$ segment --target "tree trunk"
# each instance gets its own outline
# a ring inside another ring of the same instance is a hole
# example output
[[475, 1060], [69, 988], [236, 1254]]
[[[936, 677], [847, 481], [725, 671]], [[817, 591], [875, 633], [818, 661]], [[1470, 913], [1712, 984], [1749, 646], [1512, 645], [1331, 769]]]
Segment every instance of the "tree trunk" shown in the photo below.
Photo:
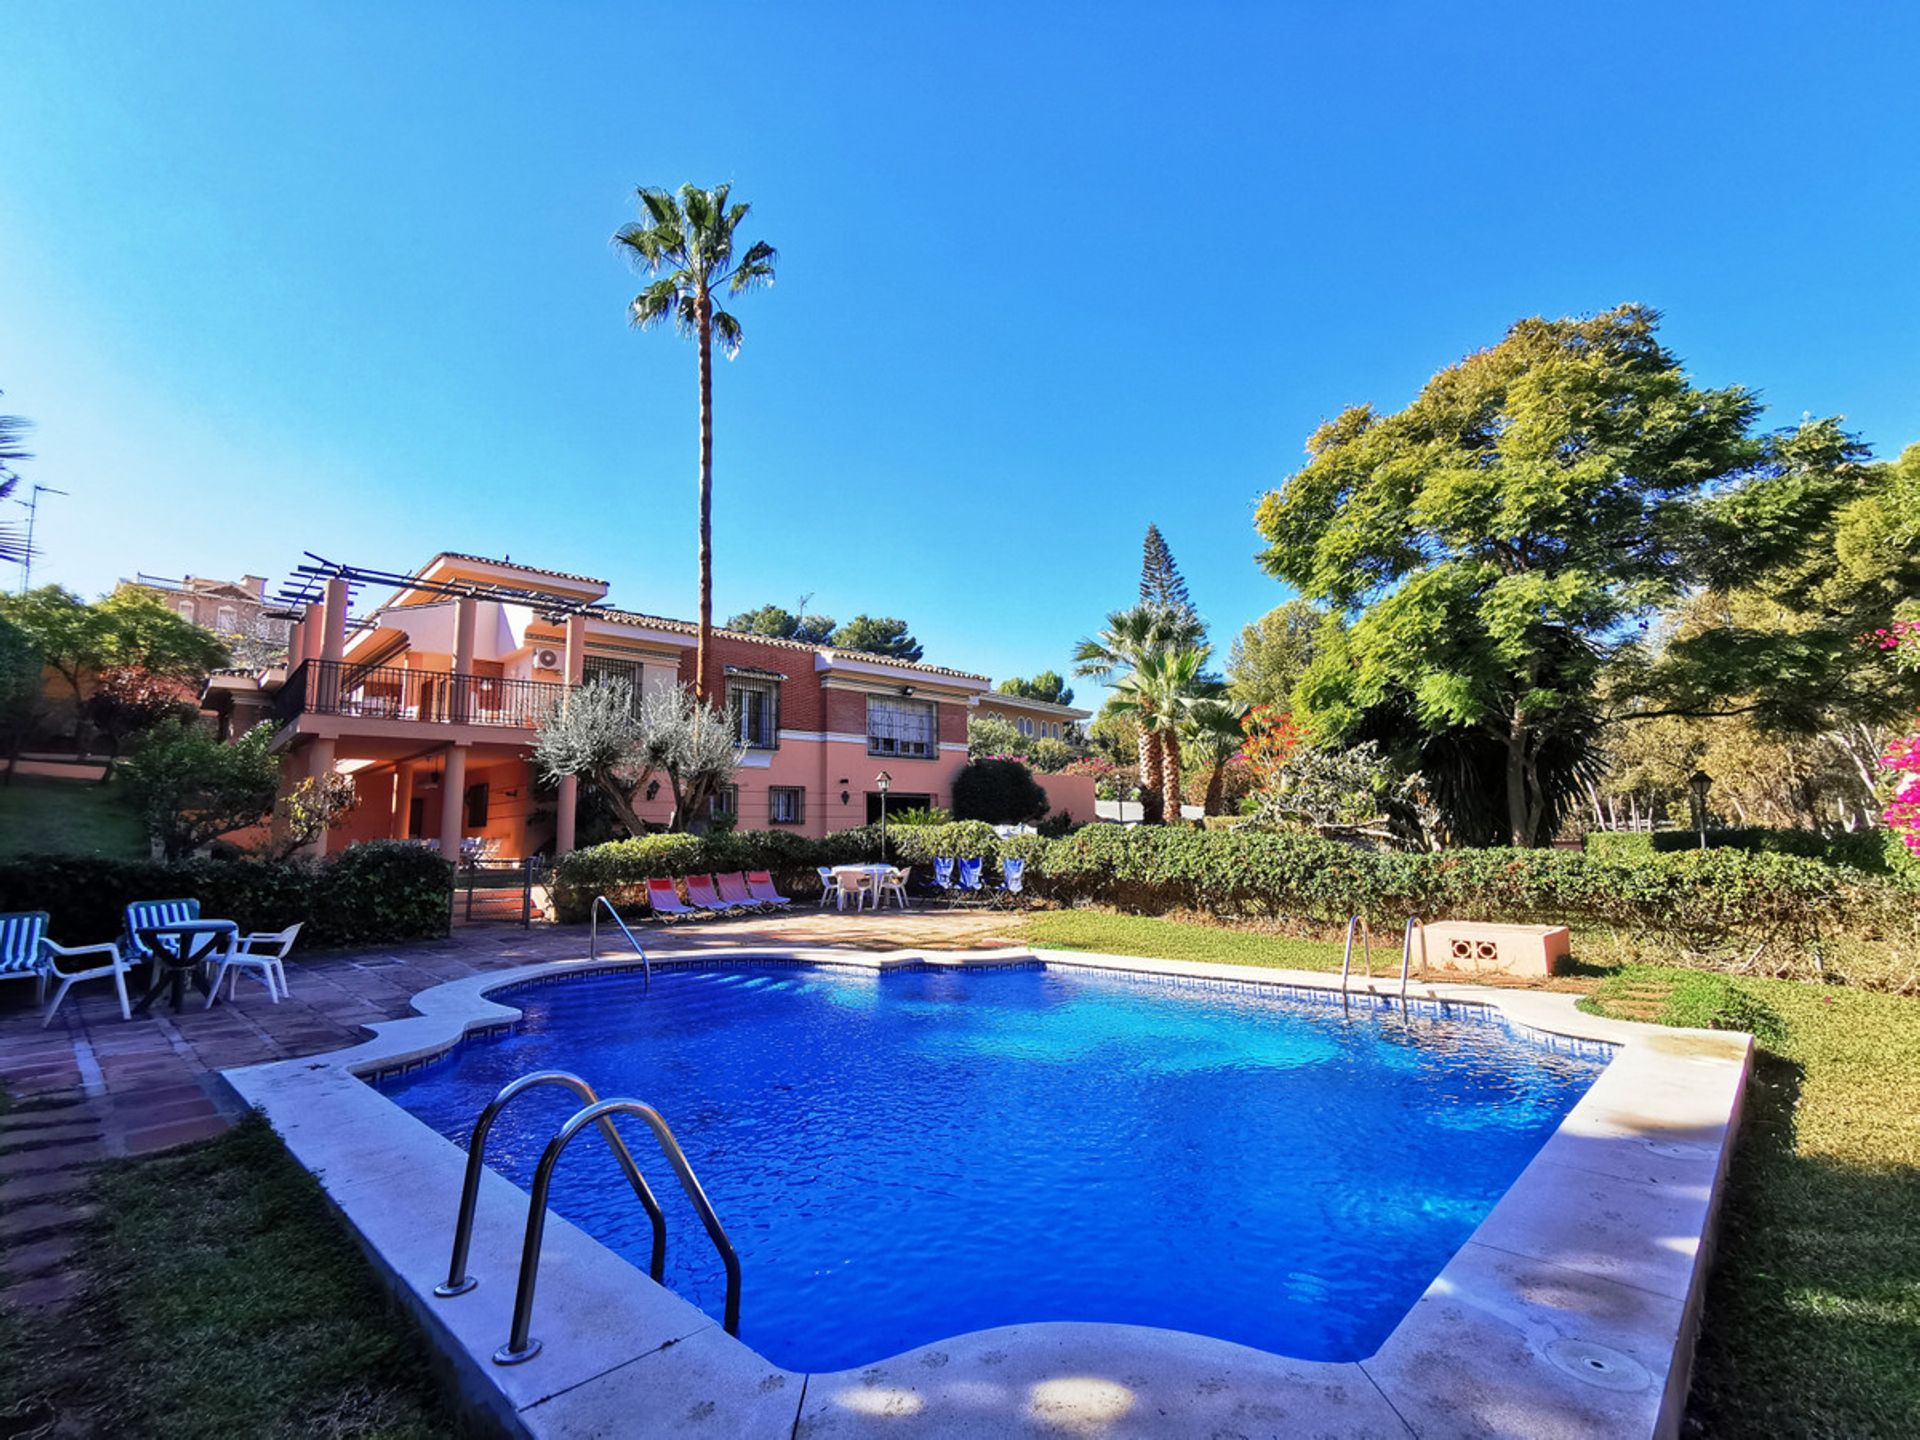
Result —
[[698, 335], [700, 426], [699, 522], [698, 549], [699, 580], [697, 641], [694, 692], [697, 701], [706, 697], [712, 621], [712, 561], [711, 536], [712, 444], [711, 302], [703, 292], [698, 301]]
[[1541, 814], [1536, 758], [1532, 753], [1530, 727], [1524, 715], [1516, 714], [1510, 721], [1507, 739], [1506, 784], [1510, 844], [1517, 847], [1531, 847], [1540, 843], [1537, 835]]
[[645, 823], [639, 817], [633, 807], [630, 795], [626, 793], [608, 777], [596, 774], [588, 777], [592, 783], [608, 801], [620, 822], [628, 831], [631, 836], [637, 837], [646, 833]]
[[1141, 789], [1140, 801], [1145, 823], [1158, 823], [1164, 818], [1160, 802], [1161, 770], [1161, 744], [1159, 735], [1142, 727], [1138, 733], [1137, 745], [1138, 761], [1138, 778]]
[[1206, 815], [1219, 815], [1224, 813], [1223, 802], [1225, 761], [1216, 762], [1211, 771], [1205, 794], [1204, 807]]
[[1161, 735], [1163, 819], [1170, 824], [1181, 821], [1181, 808], [1183, 801], [1181, 771], [1181, 755], [1177, 734], [1170, 729]]

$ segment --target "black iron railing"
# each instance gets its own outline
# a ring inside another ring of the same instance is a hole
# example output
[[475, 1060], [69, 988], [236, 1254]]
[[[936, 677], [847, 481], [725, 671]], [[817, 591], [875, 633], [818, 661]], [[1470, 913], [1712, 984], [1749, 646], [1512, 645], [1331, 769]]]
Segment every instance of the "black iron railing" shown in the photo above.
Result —
[[295, 668], [275, 698], [275, 716], [284, 724], [305, 713], [436, 723], [453, 723], [528, 729], [537, 727], [566, 687], [560, 684], [462, 673], [434, 672], [397, 667], [356, 665], [350, 662], [310, 660]]

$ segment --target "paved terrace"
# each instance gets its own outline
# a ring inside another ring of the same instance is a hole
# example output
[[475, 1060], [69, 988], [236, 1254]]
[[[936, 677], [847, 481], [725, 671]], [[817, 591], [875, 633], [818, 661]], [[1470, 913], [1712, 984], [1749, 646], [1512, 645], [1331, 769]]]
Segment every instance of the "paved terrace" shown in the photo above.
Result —
[[[0, 989], [0, 1083], [12, 1107], [0, 1117], [0, 1211], [7, 1219], [0, 1247], [0, 1305], [57, 1310], [75, 1295], [80, 1279], [70, 1265], [78, 1224], [92, 1213], [77, 1198], [91, 1165], [108, 1157], [146, 1154], [208, 1138], [239, 1118], [211, 1075], [219, 1070], [334, 1050], [364, 1040], [370, 1023], [407, 1016], [412, 995], [432, 985], [536, 962], [585, 957], [586, 927], [461, 927], [448, 939], [380, 949], [294, 953], [287, 963], [290, 997], [275, 1005], [252, 977], [242, 977], [238, 1001], [205, 1009], [197, 992], [178, 1016], [161, 999], [149, 1015], [122, 1021], [111, 985], [94, 981], [75, 988], [49, 1028], [43, 1029], [30, 985]], [[1018, 943], [1019, 920], [991, 913], [918, 911], [853, 914], [801, 909], [785, 916], [700, 922], [637, 932], [653, 955], [744, 945], [964, 949]], [[616, 930], [605, 954], [630, 954]]]

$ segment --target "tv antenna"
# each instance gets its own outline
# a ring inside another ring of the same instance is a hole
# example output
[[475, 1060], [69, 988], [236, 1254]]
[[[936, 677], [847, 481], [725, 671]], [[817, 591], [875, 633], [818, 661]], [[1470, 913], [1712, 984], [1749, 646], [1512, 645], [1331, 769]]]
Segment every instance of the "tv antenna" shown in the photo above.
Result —
[[71, 493], [42, 484], [34, 484], [31, 488], [27, 499], [15, 501], [27, 510], [27, 516], [25, 552], [22, 563], [21, 593], [26, 593], [31, 587], [31, 573], [35, 553], [34, 540], [38, 509], [42, 494], [66, 496]]

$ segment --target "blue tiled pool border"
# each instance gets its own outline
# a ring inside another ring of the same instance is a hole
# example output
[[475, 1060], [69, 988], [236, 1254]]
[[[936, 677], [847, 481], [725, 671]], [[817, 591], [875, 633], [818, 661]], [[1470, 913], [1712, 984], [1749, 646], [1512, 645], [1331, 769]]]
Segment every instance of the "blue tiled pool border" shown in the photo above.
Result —
[[[1618, 1047], [1606, 1042], [1569, 1036], [1521, 1024], [1491, 1005], [1391, 995], [1372, 990], [1343, 990], [1277, 980], [1233, 979], [1100, 965], [1096, 960], [1052, 959], [1036, 956], [1023, 960], [933, 961], [923, 958], [884, 966], [787, 955], [731, 954], [724, 956], [677, 956], [651, 962], [653, 972], [746, 967], [832, 971], [878, 978], [886, 974], [937, 971], [983, 972], [1058, 969], [1180, 989], [1284, 997], [1326, 1007], [1361, 1008], [1497, 1026], [1512, 1036], [1561, 1054], [1611, 1062]], [[473, 1027], [443, 1049], [361, 1073], [361, 1078], [373, 1086], [455, 1059], [469, 1044], [492, 1041], [510, 1035], [524, 1024], [524, 1016]], [[649, 967], [638, 960], [595, 962], [591, 968], [574, 968], [507, 982], [484, 993], [488, 1001], [510, 1005], [519, 994], [589, 977], [645, 972]]]

